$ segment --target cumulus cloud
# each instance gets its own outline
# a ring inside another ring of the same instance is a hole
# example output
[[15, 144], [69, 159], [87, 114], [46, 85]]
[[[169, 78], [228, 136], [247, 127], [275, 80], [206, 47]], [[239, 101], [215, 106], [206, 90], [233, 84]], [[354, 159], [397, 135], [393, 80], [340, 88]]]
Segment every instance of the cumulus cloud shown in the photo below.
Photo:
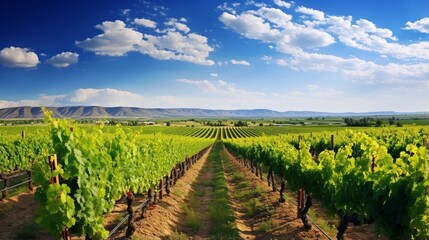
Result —
[[324, 14], [322, 11], [316, 10], [310, 8], [306, 8], [306, 7], [301, 6], [295, 9], [295, 11], [299, 13], [304, 13], [302, 14], [310, 15], [313, 19], [317, 20], [322, 21], [325, 19]]
[[267, 94], [260, 92], [254, 92], [241, 89], [237, 88], [234, 84], [223, 80], [209, 81], [211, 80], [201, 80], [181, 79], [177, 79], [176, 81], [180, 83], [184, 83], [189, 85], [193, 85], [198, 87], [198, 89], [206, 93], [210, 93], [219, 95], [228, 95], [232, 94], [247, 95], [261, 96], [265, 96]]
[[170, 21], [165, 22], [164, 24], [167, 26], [173, 27], [173, 31], [174, 30], [176, 29], [185, 33], [189, 33], [190, 32], [190, 28], [185, 24], [180, 22], [176, 19], [174, 18], [172, 18], [168, 20]]
[[222, 5], [217, 6], [217, 10], [218, 9], [222, 11], [226, 11], [232, 13], [232, 14], [236, 14], [236, 10], [233, 8], [235, 7], [231, 5], [230, 7], [227, 2], [223, 2]]
[[130, 28], [127, 28], [124, 22], [119, 20], [113, 21], [115, 22], [107, 21], [95, 26], [96, 28], [101, 30], [104, 32], [92, 38], [88, 38], [80, 42], [76, 40], [76, 45], [88, 51], [94, 52], [98, 55], [117, 56], [124, 56], [128, 52], [135, 51], [142, 41], [143, 34], [134, 30]]
[[[0, 108], [24, 106], [74, 106], [78, 105], [83, 106], [94, 106], [115, 107], [119, 106], [132, 107], [171, 107], [175, 104], [181, 103], [181, 100], [173, 96], [164, 95], [154, 96], [145, 96], [127, 91], [115, 89], [107, 88], [96, 89], [92, 88], [81, 88], [62, 95], [49, 95], [43, 94], [34, 99], [27, 99], [15, 101], [9, 101], [0, 99]], [[185, 104], [180, 106], [186, 106]]]
[[79, 54], [70, 52], [64, 52], [59, 54], [45, 61], [53, 66], [60, 68], [64, 68], [69, 66], [78, 62], [78, 58]]
[[428, 17], [424, 17], [426, 18], [423, 18], [414, 22], [407, 21], [406, 26], [404, 29], [409, 30], [413, 30], [418, 31], [424, 33], [429, 33], [429, 19]]
[[353, 25], [352, 17], [334, 16], [329, 16], [326, 21], [328, 26], [326, 30], [334, 34], [335, 34], [342, 43], [347, 46], [359, 49], [378, 53], [394, 57], [398, 59], [406, 59], [410, 58], [421, 59], [429, 59], [429, 42], [420, 42], [408, 44], [402, 44], [396, 43], [397, 39], [393, 34], [391, 30], [383, 28], [379, 28], [373, 23], [365, 19], [359, 19]]
[[139, 51], [145, 54], [147, 54], [157, 59], [169, 59], [180, 60], [205, 65], [214, 65], [213, 61], [208, 59], [209, 53], [214, 50], [214, 49], [207, 44], [207, 38], [201, 35], [192, 33], [184, 36], [181, 32], [169, 31], [166, 34], [161, 36], [145, 35], [145, 40], [139, 47]]
[[126, 53], [134, 51], [142, 53], [161, 60], [179, 60], [204, 65], [211, 65], [215, 64], [212, 60], [208, 59], [209, 55], [214, 49], [208, 45], [208, 39], [204, 36], [194, 33], [190, 33], [190, 29], [183, 23], [176, 20], [178, 19], [170, 19], [165, 25], [172, 28], [158, 31], [159, 35], [144, 34], [133, 29], [127, 27], [124, 22], [117, 20], [114, 22], [107, 21], [95, 26], [104, 32], [104, 33], [80, 42], [76, 41], [76, 45], [90, 51], [94, 52], [99, 55], [118, 56], [124, 56]]
[[292, 3], [280, 0], [274, 0], [274, 2], [277, 6], [282, 7], [288, 8], [289, 9], [292, 5]]
[[28, 68], [37, 66], [39, 64], [39, 60], [37, 54], [31, 51], [30, 49], [11, 46], [12, 47], [5, 48], [0, 51], [0, 63], [5, 66], [8, 67], [17, 67]]
[[[381, 94], [377, 91], [361, 91], [356, 94], [345, 92], [341, 89], [337, 89], [311, 84], [304, 85], [294, 88], [284, 89], [280, 92], [264, 92], [250, 91], [227, 81], [220, 80], [214, 81], [204, 80], [176, 79], [180, 83], [195, 87], [182, 96], [171, 96], [167, 95], [147, 96], [127, 91], [107, 88], [97, 89], [80, 89], [61, 95], [40, 95], [36, 98], [16, 101], [0, 100], [0, 108], [23, 106], [74, 106], [78, 105], [114, 107], [119, 106], [156, 108], [169, 108], [174, 107], [224, 109], [244, 109], [267, 108], [284, 111], [289, 110], [311, 110], [332, 112], [332, 106], [335, 106], [335, 111], [341, 112], [350, 111], [377, 111], [381, 109], [399, 111], [428, 111], [427, 96], [429, 89], [428, 80], [419, 88], [408, 89], [400, 88], [393, 88]], [[413, 98], [397, 97], [406, 94], [412, 94]]]
[[[398, 59], [429, 59], [429, 41], [414, 42], [409, 44], [401, 44], [390, 29], [377, 27], [373, 22], [365, 19], [359, 19], [354, 22], [352, 16], [330, 16], [321, 11], [301, 6], [296, 8], [295, 11], [310, 16], [307, 20], [299, 21], [293, 20], [291, 15], [287, 14], [280, 9], [261, 6], [255, 10], [249, 10], [239, 13], [231, 11], [222, 13], [218, 19], [228, 28], [249, 39], [253, 39], [274, 45], [275, 49], [280, 52], [293, 55], [299, 54], [307, 49], [314, 49], [318, 51], [322, 48], [329, 46], [336, 42], [336, 39], [345, 46], [355, 48], [361, 50], [378, 53], [382, 56], [389, 56]], [[407, 23], [407, 29], [416, 28], [425, 31], [429, 18], [425, 18], [413, 23]]]
[[292, 16], [285, 13], [278, 9], [262, 7], [255, 11], [251, 10], [236, 15], [225, 12], [218, 19], [227, 27], [233, 30], [243, 36], [250, 39], [260, 40], [262, 42], [275, 44], [278, 51], [286, 53], [293, 53], [301, 50], [301, 48], [310, 48], [325, 47], [330, 45], [335, 42], [335, 39], [329, 34], [321, 30], [307, 27], [303, 25], [291, 22]]
[[132, 103], [140, 105], [144, 102], [144, 98], [140, 95], [126, 91], [108, 88], [100, 89], [87, 88], [85, 89], [78, 89], [70, 93], [62, 99], [62, 103], [70, 105], [86, 105], [109, 106], [111, 107], [116, 106], [134, 106], [128, 104]]
[[413, 84], [418, 84], [425, 80], [429, 79], [429, 63], [409, 64], [405, 64], [391, 63], [384, 65], [377, 64], [373, 62], [364, 60], [357, 58], [342, 58], [337, 56], [324, 54], [302, 52], [302, 53], [294, 55], [288, 59], [277, 59], [275, 63], [281, 66], [286, 66], [299, 71], [339, 72], [351, 79], [365, 83], [385, 83], [390, 84], [394, 83]]
[[148, 19], [143, 18], [139, 19], [140, 18], [135, 18], [134, 21], [135, 24], [150, 28], [156, 28], [157, 25], [156, 22], [153, 21]]
[[230, 62], [231, 64], [238, 65], [250, 66], [250, 63], [244, 60], [238, 60], [232, 59]]
[[218, 77], [218, 74], [216, 73], [210, 73], [210, 76], [214, 77]]

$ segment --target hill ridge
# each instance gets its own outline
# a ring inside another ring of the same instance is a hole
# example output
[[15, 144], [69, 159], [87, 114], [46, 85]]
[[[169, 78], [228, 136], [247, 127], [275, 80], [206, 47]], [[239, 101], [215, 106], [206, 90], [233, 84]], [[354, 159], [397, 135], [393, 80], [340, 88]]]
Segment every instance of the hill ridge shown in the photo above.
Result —
[[[413, 112], [405, 113], [389, 111], [371, 112], [363, 112], [359, 113], [351, 112], [339, 113], [307, 111], [289, 111], [283, 112], [267, 109], [242, 109], [230, 110], [214, 109], [192, 108], [153, 108], [123, 107], [79, 106], [67, 106], [65, 107], [46, 107], [53, 112], [53, 117], [62, 118], [145, 118], [149, 119], [160, 118], [277, 118], [310, 117], [336, 117], [359, 116], [382, 116], [412, 114], [426, 114], [429, 112]], [[43, 118], [43, 113], [40, 107], [21, 106], [23, 107], [13, 107], [0, 109], [0, 119], [28, 119]]]

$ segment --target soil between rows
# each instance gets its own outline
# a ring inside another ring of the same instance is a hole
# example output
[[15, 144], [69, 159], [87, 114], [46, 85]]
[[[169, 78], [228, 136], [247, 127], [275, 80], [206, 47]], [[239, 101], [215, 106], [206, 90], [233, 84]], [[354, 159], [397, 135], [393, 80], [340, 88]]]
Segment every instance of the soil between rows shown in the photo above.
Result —
[[[279, 192], [272, 192], [270, 187], [233, 158], [227, 151], [223, 150], [222, 159], [229, 191], [230, 203], [235, 212], [237, 228], [242, 239], [326, 239], [319, 230], [313, 227], [309, 232], [304, 229], [301, 220], [296, 217], [296, 206], [288, 202], [279, 204]], [[201, 157], [171, 189], [171, 193], [156, 204], [151, 206], [142, 219], [137, 212], [135, 221], [136, 231], [131, 239], [171, 239], [172, 234], [181, 233], [189, 239], [210, 239], [210, 232], [212, 225], [209, 215], [209, 208], [214, 187], [210, 183], [213, 179], [213, 163], [207, 159], [211, 149]], [[0, 239], [55, 239], [38, 228], [35, 222], [35, 214], [38, 204], [34, 199], [34, 193], [24, 193], [4, 200], [0, 205]], [[264, 193], [261, 201], [270, 206], [270, 214], [261, 214], [250, 217], [244, 214], [242, 202], [234, 196], [236, 182], [232, 181], [232, 171], [235, 169], [243, 174], [243, 181], [248, 182], [251, 188], [264, 188]], [[373, 226], [364, 226], [362, 227], [351, 227], [347, 233], [348, 239], [377, 239]], [[123, 199], [111, 213], [105, 217], [105, 224], [108, 229], [124, 216], [126, 205]], [[201, 222], [201, 227], [196, 231], [190, 228], [186, 222], [184, 211], [184, 206], [192, 205]], [[260, 231], [260, 225], [268, 220], [272, 222], [274, 227], [264, 231]], [[125, 230], [124, 226], [112, 239], [125, 239]], [[189, 204], [197, 196], [198, 203]], [[25, 234], [30, 227], [30, 235]]]

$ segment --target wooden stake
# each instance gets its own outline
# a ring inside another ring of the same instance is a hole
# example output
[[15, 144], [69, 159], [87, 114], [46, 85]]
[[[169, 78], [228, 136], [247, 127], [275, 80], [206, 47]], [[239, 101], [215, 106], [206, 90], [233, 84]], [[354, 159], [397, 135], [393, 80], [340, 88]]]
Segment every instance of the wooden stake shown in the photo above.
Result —
[[[57, 158], [56, 154], [48, 156], [49, 165], [50, 167], [51, 173], [55, 171], [56, 170], [58, 165]], [[71, 240], [71, 236], [70, 235], [69, 230], [67, 227], [61, 232], [61, 236], [63, 240]], [[51, 178], [50, 180], [51, 184], [60, 184], [59, 178], [58, 174], [57, 176]]]

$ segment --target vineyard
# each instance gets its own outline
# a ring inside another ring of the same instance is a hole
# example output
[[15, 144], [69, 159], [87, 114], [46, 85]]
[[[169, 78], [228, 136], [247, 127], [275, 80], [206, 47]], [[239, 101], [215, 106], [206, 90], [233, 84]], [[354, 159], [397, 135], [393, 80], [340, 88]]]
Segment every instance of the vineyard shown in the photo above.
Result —
[[69, 239], [70, 234], [91, 239], [105, 239], [113, 234], [112, 229], [106, 229], [104, 221], [122, 198], [128, 201], [128, 215], [120, 223], [128, 222], [126, 235], [131, 236], [135, 230], [133, 223], [136, 210], [144, 212], [150, 201], [146, 201], [137, 207], [132, 205], [136, 196], [162, 198], [162, 192], [170, 193], [170, 187], [192, 167], [215, 143], [221, 142], [236, 159], [261, 177], [265, 174], [269, 184], [275, 189], [275, 181], [281, 183], [279, 198], [281, 203], [285, 201], [283, 194], [286, 188], [300, 195], [298, 215], [306, 229], [312, 228], [307, 218], [307, 213], [313, 201], [318, 201], [331, 214], [340, 216], [337, 238], [341, 240], [349, 222], [357, 224], [375, 223], [379, 232], [391, 239], [425, 239], [429, 237], [429, 163], [427, 138], [429, 131], [428, 127], [388, 128], [370, 128], [363, 130], [332, 130], [308, 128], [298, 133], [287, 128], [271, 127], [153, 127], [132, 128], [79, 125], [70, 120], [52, 118], [46, 111], [45, 120], [48, 126], [36, 131], [16, 131], [0, 134], [0, 172], [3, 183], [2, 198], [8, 197], [8, 191], [13, 187], [10, 181], [24, 172], [28, 175], [21, 184], [30, 183], [36, 186], [34, 197], [39, 203], [36, 222], [54, 237], [62, 234], [64, 239]]

